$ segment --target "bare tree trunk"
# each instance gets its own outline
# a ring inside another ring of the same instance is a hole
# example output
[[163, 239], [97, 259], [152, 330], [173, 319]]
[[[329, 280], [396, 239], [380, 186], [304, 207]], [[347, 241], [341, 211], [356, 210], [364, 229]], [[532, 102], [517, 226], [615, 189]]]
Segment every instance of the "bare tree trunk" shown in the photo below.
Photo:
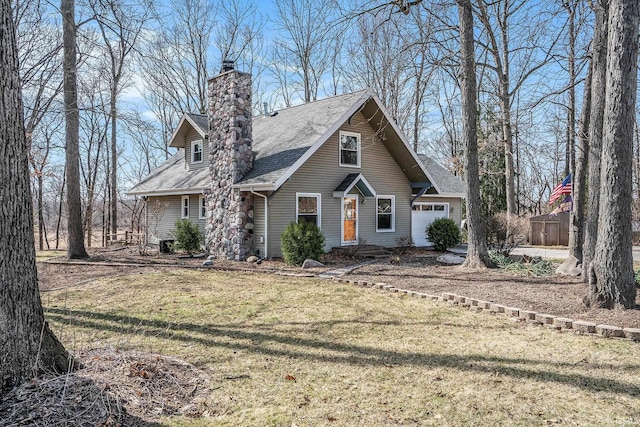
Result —
[[600, 0], [594, 3], [596, 15], [596, 19], [592, 44], [592, 75], [591, 94], [592, 98], [591, 105], [588, 145], [589, 149], [587, 206], [589, 206], [587, 213], [583, 250], [583, 272], [582, 276], [584, 283], [588, 281], [588, 268], [595, 254], [596, 243], [598, 236], [598, 224], [600, 200], [600, 179], [602, 140], [605, 100], [608, 21], [608, 6], [609, 0]]
[[588, 135], [590, 124], [591, 96], [592, 67], [590, 63], [585, 82], [581, 116], [578, 137], [579, 143], [572, 190], [573, 203], [570, 220], [569, 237], [569, 254], [575, 257], [580, 262], [582, 262], [585, 224], [585, 205], [584, 201], [587, 193], [586, 186], [586, 173], [589, 161], [588, 142]]
[[43, 203], [43, 177], [41, 172], [37, 177], [37, 199], [38, 207], [37, 205], [38, 217], [38, 235], [39, 239], [38, 242], [39, 250], [43, 251], [44, 247], [44, 226]]
[[595, 255], [589, 269], [590, 302], [594, 306], [602, 308], [635, 308], [636, 286], [633, 268], [631, 225], [633, 130], [637, 85], [638, 29], [640, 21], [640, 3], [636, 0], [610, 0], [609, 25], [606, 83], [607, 81], [603, 131], [599, 221], [599, 230]]
[[[111, 170], [110, 183], [111, 189], [110, 196], [110, 211], [111, 233], [117, 236], [118, 228], [118, 211], [117, 206], [118, 202], [117, 197], [118, 192], [117, 191], [117, 117], [116, 100], [117, 94], [115, 92], [111, 94], [111, 105], [110, 109], [111, 121]], [[114, 86], [115, 86], [119, 83], [113, 82]]]
[[565, 164], [565, 170], [564, 177], [572, 173], [572, 178], [575, 178], [575, 106], [576, 108], [575, 97], [576, 74], [575, 67], [575, 40], [576, 36], [575, 31], [575, 4], [568, 2], [563, 2], [564, 7], [566, 8], [569, 15], [568, 29], [569, 41], [568, 46], [569, 50], [568, 59], [569, 89], [568, 93], [567, 136], [567, 140]]
[[460, 53], [461, 59], [460, 82], [460, 88], [462, 96], [462, 110], [463, 138], [465, 146], [465, 154], [464, 158], [466, 185], [466, 199], [468, 234], [468, 253], [462, 268], [485, 268], [491, 264], [488, 254], [481, 211], [479, 181], [477, 134], [477, 92], [475, 70], [475, 63], [473, 29], [473, 14], [470, 0], [457, 0], [460, 31]]
[[66, 165], [62, 176], [63, 180], [60, 192], [60, 196], [58, 206], [58, 216], [56, 226], [55, 240], [56, 242], [55, 248], [59, 250], [60, 236], [60, 229], [62, 221], [62, 214], [65, 195], [66, 181]]
[[24, 117], [18, 69], [17, 50], [13, 17], [10, 0], [0, 0], [0, 79], [3, 83], [3, 95], [0, 99], [0, 184], [0, 198], [3, 202], [0, 211], [0, 251], [4, 260], [0, 263], [0, 275], [2, 282], [0, 289], [0, 347], [1, 351], [0, 376], [0, 395], [27, 379], [45, 370], [64, 372], [72, 361], [64, 348], [51, 331], [45, 321], [39, 293], [35, 257], [34, 229], [27, 154], [28, 150], [24, 125]]
[[80, 194], [79, 155], [79, 112], [77, 102], [77, 69], [76, 46], [76, 32], [74, 8], [74, 0], [61, 0], [61, 8], [63, 28], [64, 60], [64, 92], [66, 143], [65, 149], [66, 159], [68, 246], [67, 251], [68, 258], [73, 259], [88, 258], [84, 243], [84, 237], [82, 225], [82, 210]]

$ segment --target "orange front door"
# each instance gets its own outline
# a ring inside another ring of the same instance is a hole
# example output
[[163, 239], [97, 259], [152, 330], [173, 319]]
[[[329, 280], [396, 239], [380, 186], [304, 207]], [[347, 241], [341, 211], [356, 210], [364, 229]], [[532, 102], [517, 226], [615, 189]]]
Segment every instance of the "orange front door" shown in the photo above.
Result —
[[343, 220], [343, 244], [357, 243], [357, 212], [358, 202], [357, 198], [343, 198], [343, 210], [342, 214]]

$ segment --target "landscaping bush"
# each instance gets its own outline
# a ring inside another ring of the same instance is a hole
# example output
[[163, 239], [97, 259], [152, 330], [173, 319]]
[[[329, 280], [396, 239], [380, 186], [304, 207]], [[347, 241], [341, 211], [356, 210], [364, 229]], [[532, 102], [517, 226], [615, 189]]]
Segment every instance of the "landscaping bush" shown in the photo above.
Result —
[[203, 237], [197, 225], [187, 219], [182, 219], [177, 222], [174, 230], [170, 233], [174, 241], [171, 247], [172, 250], [181, 250], [187, 252], [188, 254], [192, 254], [200, 249], [203, 241]]
[[[529, 219], [515, 215], [508, 216], [506, 212], [502, 212], [494, 215], [486, 220], [485, 225], [487, 244], [488, 248], [501, 253], [505, 256], [509, 256], [512, 250], [517, 246], [526, 242], [528, 238], [530, 226]], [[511, 236], [508, 236], [508, 226], [511, 225]]]
[[281, 235], [283, 256], [286, 263], [299, 266], [308, 258], [318, 260], [319, 256], [324, 253], [323, 249], [325, 238], [321, 231], [315, 224], [308, 222], [301, 222], [297, 223], [291, 222]]
[[427, 229], [427, 239], [434, 245], [434, 249], [439, 252], [444, 252], [451, 247], [458, 245], [461, 241], [461, 233], [459, 228], [455, 222], [448, 218], [439, 218], [432, 222]]

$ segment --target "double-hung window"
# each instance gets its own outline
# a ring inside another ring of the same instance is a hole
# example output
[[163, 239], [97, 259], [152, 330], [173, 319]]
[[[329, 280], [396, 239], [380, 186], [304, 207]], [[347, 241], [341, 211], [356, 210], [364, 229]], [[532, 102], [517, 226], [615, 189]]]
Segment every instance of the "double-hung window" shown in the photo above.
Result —
[[199, 198], [199, 219], [206, 219], [206, 199], [204, 195], [200, 195]]
[[376, 218], [376, 232], [393, 232], [395, 229], [395, 196], [385, 196], [381, 195], [376, 197], [376, 207], [377, 211]]
[[189, 197], [188, 195], [184, 195], [181, 199], [181, 218], [184, 219], [188, 219], [189, 217]]
[[312, 223], [320, 228], [321, 226], [321, 195], [317, 193], [296, 193], [296, 222], [308, 222]]
[[339, 158], [339, 166], [356, 167], [360, 167], [361, 153], [361, 137], [359, 133], [340, 131], [339, 142], [340, 149]]
[[203, 144], [201, 140], [197, 140], [199, 141], [192, 141], [191, 144], [191, 162], [195, 164], [198, 163], [202, 163], [203, 159]]

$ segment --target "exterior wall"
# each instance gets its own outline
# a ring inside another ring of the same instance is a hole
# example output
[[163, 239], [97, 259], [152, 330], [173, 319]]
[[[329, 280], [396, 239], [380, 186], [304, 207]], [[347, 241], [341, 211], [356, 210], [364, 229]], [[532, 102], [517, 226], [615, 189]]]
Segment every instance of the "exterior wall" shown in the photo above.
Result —
[[[276, 192], [269, 199], [269, 257], [281, 257], [281, 234], [289, 223], [296, 220], [296, 193], [321, 193], [321, 227], [326, 239], [325, 249], [329, 251], [332, 247], [341, 246], [342, 208], [342, 199], [333, 197], [333, 191], [349, 173], [361, 173], [373, 188], [378, 195], [395, 195], [395, 232], [376, 232], [376, 200], [372, 197], [365, 198], [359, 193], [358, 219], [358, 237], [361, 243], [382, 245], [389, 247], [396, 246], [398, 237], [411, 237], [410, 222], [410, 196], [411, 190], [410, 183], [384, 145], [376, 136], [371, 126], [360, 112], [352, 117], [351, 124], [345, 123], [339, 130], [361, 133], [361, 168], [339, 166], [339, 131], [329, 138], [303, 166]], [[350, 193], [358, 193], [355, 189]]]
[[[154, 244], [158, 244], [160, 240], [166, 240], [171, 239], [170, 233], [174, 230], [176, 222], [181, 219], [181, 210], [182, 196], [177, 195], [173, 196], [151, 197], [147, 198], [147, 219], [148, 243]], [[193, 194], [189, 196], [189, 220], [196, 224], [204, 236], [206, 219], [199, 219], [199, 195]]]
[[[191, 128], [185, 137], [185, 169], [192, 170], [198, 170], [204, 168], [209, 168], [209, 160], [210, 156], [209, 149], [209, 143], [207, 139], [203, 139], [193, 128]], [[201, 141], [203, 144], [203, 161], [199, 163], [191, 163], [191, 143], [194, 141]]]
[[209, 133], [210, 153], [209, 170], [211, 185], [207, 198], [207, 210], [209, 214], [206, 230], [206, 247], [210, 253], [222, 258], [240, 260], [244, 260], [253, 248], [253, 217], [252, 194], [242, 193], [231, 187], [252, 168], [253, 155], [252, 150], [251, 75], [231, 70], [209, 80]]
[[419, 202], [428, 203], [438, 203], [442, 204], [445, 203], [449, 204], [449, 218], [455, 221], [458, 226], [461, 226], [462, 216], [462, 199], [458, 198], [432, 197], [427, 196], [423, 196], [415, 200], [418, 204]]
[[[266, 238], [264, 231], [265, 229], [265, 218], [264, 199], [258, 196], [254, 196], [253, 207], [253, 218], [254, 222], [253, 235], [253, 249], [256, 255], [261, 257], [265, 257], [265, 246], [264, 242]], [[271, 257], [271, 253], [266, 254]]]

